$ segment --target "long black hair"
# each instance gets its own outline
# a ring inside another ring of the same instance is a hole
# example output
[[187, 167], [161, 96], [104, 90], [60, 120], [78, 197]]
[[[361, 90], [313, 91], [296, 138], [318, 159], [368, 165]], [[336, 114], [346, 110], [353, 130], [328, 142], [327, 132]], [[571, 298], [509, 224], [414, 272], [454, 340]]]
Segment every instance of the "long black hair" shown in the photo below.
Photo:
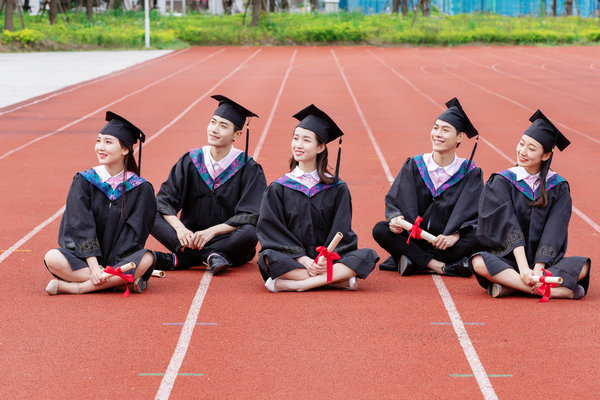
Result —
[[128, 151], [124, 158], [124, 167], [122, 177], [123, 189], [121, 207], [121, 217], [123, 217], [123, 211], [125, 207], [126, 203], [126, 191], [125, 187], [127, 171], [135, 173], [139, 175], [138, 165], [135, 159], [133, 147], [125, 143], [121, 139], [117, 138], [122, 148], [127, 149]]
[[544, 208], [548, 205], [547, 194], [547, 189], [546, 178], [549, 171], [549, 167], [553, 157], [553, 150], [548, 160], [542, 162], [542, 166], [539, 177], [540, 177], [539, 196], [535, 201], [531, 201], [528, 205], [538, 208]]

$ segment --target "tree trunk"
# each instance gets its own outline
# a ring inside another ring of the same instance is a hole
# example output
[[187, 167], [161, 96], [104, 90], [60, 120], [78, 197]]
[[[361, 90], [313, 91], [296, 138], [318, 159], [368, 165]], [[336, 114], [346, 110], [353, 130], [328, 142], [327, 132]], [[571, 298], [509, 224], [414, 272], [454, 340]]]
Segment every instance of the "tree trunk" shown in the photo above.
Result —
[[568, 16], [572, 15], [573, 7], [573, 0], [565, 0], [565, 12]]
[[257, 26], [258, 21], [260, 13], [261, 5], [262, 1], [260, 0], [252, 0], [252, 15], [251, 26]]
[[14, 29], [13, 17], [15, 2], [15, 0], [6, 0], [5, 3], [5, 11], [4, 30], [13, 31]]
[[318, 11], [318, 0], [310, 0], [311, 6], [311, 12]]
[[92, 22], [93, 12], [93, 0], [86, 0], [86, 14], [88, 21]]
[[429, 10], [430, 12], [429, 5], [429, 0], [422, 0], [421, 4], [423, 15], [424, 16], [429, 16]]
[[58, 1], [60, 0], [50, 0], [49, 18], [50, 24], [54, 24], [56, 20], [57, 16], [58, 8]]
[[392, 9], [392, 13], [394, 14], [398, 14], [400, 7], [401, 0], [393, 0]]
[[401, 0], [401, 5], [402, 15], [406, 17], [408, 14], [408, 0]]

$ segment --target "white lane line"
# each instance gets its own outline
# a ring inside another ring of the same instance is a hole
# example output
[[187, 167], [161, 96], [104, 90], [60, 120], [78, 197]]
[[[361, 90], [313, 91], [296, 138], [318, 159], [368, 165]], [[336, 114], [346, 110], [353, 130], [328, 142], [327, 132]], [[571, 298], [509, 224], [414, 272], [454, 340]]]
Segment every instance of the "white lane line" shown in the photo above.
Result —
[[37, 142], [59, 133], [72, 126], [92, 116], [99, 112], [105, 111], [109, 107], [130, 97], [140, 93], [174, 76], [199, 64], [224, 51], [226, 51], [222, 49], [209, 55], [170, 74], [139, 89], [109, 103], [104, 105], [82, 117], [67, 124], [58, 129], [47, 134], [43, 135], [5, 153], [0, 156], [0, 160]]
[[182, 49], [184, 50], [175, 51], [165, 55], [141, 63], [134, 66], [128, 67], [101, 77], [92, 79], [88, 81], [68, 88], [64, 90], [54, 92], [45, 97], [37, 99], [28, 103], [22, 104], [18, 106], [1, 111], [0, 112], [0, 116], [6, 114], [43, 102], [57, 96], [71, 92], [86, 86], [100, 82], [147, 66], [155, 62], [164, 60], [175, 55], [178, 55], [189, 50], [190, 49]]
[[[445, 285], [441, 277], [432, 274], [433, 279], [446, 308], [454, 329], [458, 336], [459, 342], [467, 359], [482, 393], [485, 399], [491, 400], [498, 399], [487, 374], [469, 337], [463, 322]], [[358, 110], [359, 106], [344, 74], [340, 67], [340, 71], [344, 77], [344, 80]], [[439, 107], [441, 107], [421, 91], [417, 89], [415, 85], [407, 79], [402, 77], [404, 81]], [[386, 172], [391, 185], [393, 181], [391, 175]], [[387, 165], [382, 155], [381, 163]], [[370, 54], [379, 59], [369, 49]], [[396, 72], [397, 77], [401, 75]], [[358, 112], [362, 115], [362, 111]]]
[[273, 119], [286, 83], [290, 73], [293, 67], [293, 63], [298, 50], [294, 50], [290, 61], [277, 95], [262, 133], [254, 153], [252, 157], [256, 160], [258, 159], [260, 152]]

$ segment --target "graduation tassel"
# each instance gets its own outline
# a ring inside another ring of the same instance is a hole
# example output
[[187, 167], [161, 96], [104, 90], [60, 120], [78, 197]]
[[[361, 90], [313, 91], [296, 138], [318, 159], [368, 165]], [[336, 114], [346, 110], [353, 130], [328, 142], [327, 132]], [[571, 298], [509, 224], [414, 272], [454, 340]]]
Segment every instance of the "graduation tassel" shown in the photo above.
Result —
[[335, 173], [335, 177], [334, 181], [337, 182], [339, 179], [339, 171], [341, 156], [342, 138], [340, 137], [339, 141], [339, 145], [337, 159]]
[[138, 159], [138, 168], [137, 175], [140, 176], [141, 176], [141, 165], [142, 147], [142, 141], [140, 140], [139, 150]]
[[249, 140], [249, 128], [250, 120], [251, 120], [249, 117], [248, 122], [246, 125], [246, 138], [245, 151], [245, 155], [244, 162], [246, 163], [248, 159]]
[[477, 134], [475, 143], [469, 160], [466, 167], [465, 174], [466, 175], [469, 171], [470, 166], [474, 157], [475, 152], [477, 147], [479, 138], [479, 134]]

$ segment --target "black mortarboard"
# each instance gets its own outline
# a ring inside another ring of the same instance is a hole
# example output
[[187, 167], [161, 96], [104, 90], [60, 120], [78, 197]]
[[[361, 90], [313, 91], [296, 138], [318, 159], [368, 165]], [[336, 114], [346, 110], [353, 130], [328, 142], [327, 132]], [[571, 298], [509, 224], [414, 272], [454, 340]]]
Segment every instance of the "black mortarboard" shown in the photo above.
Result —
[[477, 138], [468, 162], [465, 173], [468, 173], [478, 142], [479, 134], [476, 128], [475, 128], [466, 114], [456, 96], [444, 104], [448, 109], [438, 116], [438, 119], [448, 123], [455, 127], [457, 133], [464, 132], [467, 136], [469, 138], [476, 136]]
[[333, 120], [324, 112], [318, 108], [313, 103], [292, 116], [300, 121], [300, 122], [297, 126], [314, 132], [324, 143], [328, 143], [340, 137], [339, 146], [335, 172], [335, 180], [338, 181], [341, 152], [341, 145], [342, 141], [341, 137], [343, 133]]
[[107, 110], [105, 119], [109, 122], [100, 130], [99, 134], [110, 135], [119, 139], [123, 142], [131, 147], [139, 140], [140, 142], [138, 161], [138, 175], [140, 174], [141, 166], [142, 143], [144, 142], [146, 137], [142, 130], [137, 127], [127, 120], [114, 112], [108, 111]]
[[529, 119], [532, 123], [530, 127], [523, 133], [537, 141], [543, 146], [545, 153], [552, 151], [555, 145], [561, 152], [571, 143], [548, 118], [538, 109]]
[[[242, 130], [245, 125], [246, 118], [257, 117], [259, 116], [237, 103], [222, 95], [214, 95], [210, 97], [220, 102], [213, 115], [219, 116], [233, 123], [237, 127]], [[249, 143], [249, 128], [247, 128], [246, 133], [245, 160], [247, 160], [248, 147]]]
[[437, 118], [450, 124], [456, 128], [457, 132], [465, 132], [468, 138], [471, 138], [479, 134], [476, 128], [475, 128], [466, 114], [457, 98], [455, 97], [444, 104], [449, 108], [437, 117]]

